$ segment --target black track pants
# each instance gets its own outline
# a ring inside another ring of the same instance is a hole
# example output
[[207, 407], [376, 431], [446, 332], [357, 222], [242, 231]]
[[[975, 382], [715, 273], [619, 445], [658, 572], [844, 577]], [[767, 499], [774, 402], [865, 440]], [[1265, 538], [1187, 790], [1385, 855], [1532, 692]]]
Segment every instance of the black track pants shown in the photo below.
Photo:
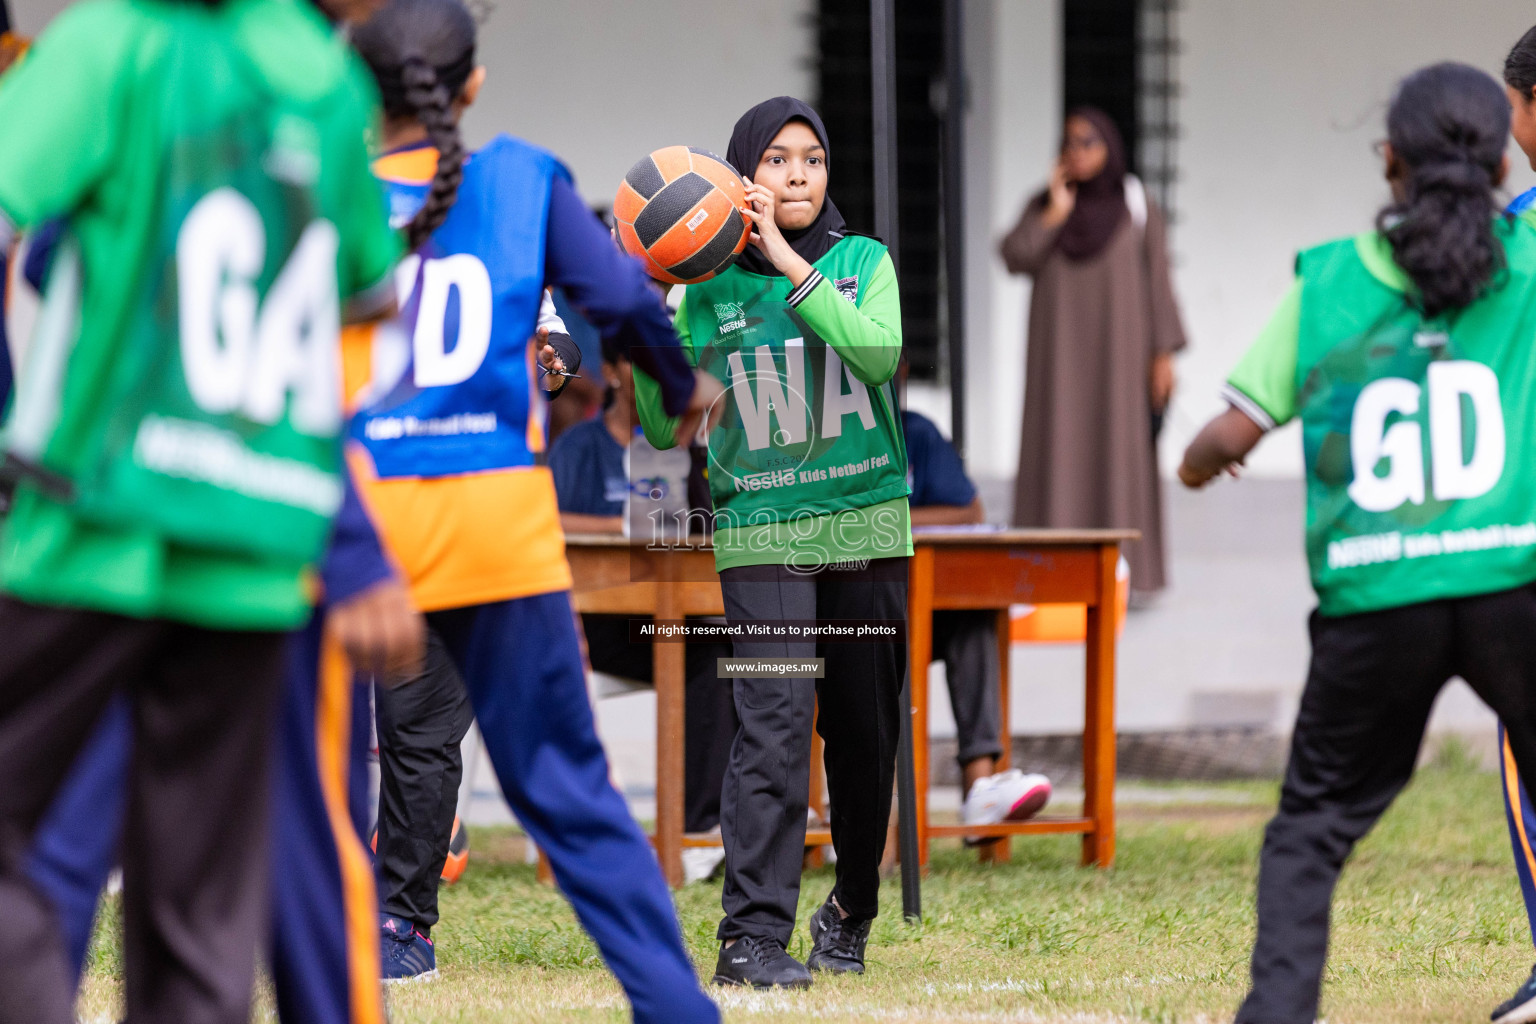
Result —
[[[722, 800], [721, 821], [726, 853], [722, 902], [726, 914], [717, 933], [722, 940], [743, 936], [773, 937], [788, 945], [794, 926], [806, 827], [813, 714], [824, 745], [832, 834], [837, 855], [835, 892], [840, 906], [855, 918], [873, 918], [877, 911], [879, 872], [890, 816], [907, 646], [901, 641], [788, 643], [781, 641], [735, 640], [734, 657], [824, 657], [825, 678], [738, 678], [733, 685], [740, 726], [731, 753]], [[809, 574], [774, 565], [731, 568], [720, 573], [728, 621], [905, 620], [908, 558], [887, 558], [855, 568], [826, 567]]]
[[124, 845], [124, 919], [128, 1021], [132, 1024], [245, 1024], [249, 1017], [256, 951], [268, 924], [268, 817], [271, 752], [287, 637], [283, 633], [216, 631], [177, 623], [39, 606], [0, 597], [0, 780], [0, 989], [0, 1023], [73, 1024], [74, 985], [53, 909], [29, 881], [25, 867], [35, 829], [115, 690], [128, 694], [134, 733]]
[[1536, 778], [1536, 586], [1474, 597], [1429, 602], [1378, 612], [1331, 618], [1314, 614], [1310, 621], [1313, 656], [1295, 727], [1278, 813], [1265, 829], [1258, 884], [1258, 932], [1252, 960], [1252, 989], [1237, 1015], [1238, 1024], [1311, 1024], [1316, 1019], [1327, 946], [1331, 897], [1344, 860], [1410, 779], [1434, 701], [1448, 679], [1460, 675], [1502, 719], [1521, 777]]

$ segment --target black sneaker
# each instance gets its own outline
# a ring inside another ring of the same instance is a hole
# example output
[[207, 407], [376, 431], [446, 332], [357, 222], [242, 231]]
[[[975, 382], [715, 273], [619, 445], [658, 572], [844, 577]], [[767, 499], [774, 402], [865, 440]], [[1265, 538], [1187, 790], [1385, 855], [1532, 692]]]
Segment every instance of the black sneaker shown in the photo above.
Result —
[[811, 975], [805, 966], [786, 953], [783, 946], [774, 938], [741, 937], [728, 948], [722, 944], [713, 980], [716, 985], [741, 985], [759, 989], [776, 987], [791, 988], [808, 988], [812, 983]]
[[1531, 975], [1520, 987], [1511, 998], [1498, 1006], [1491, 1014], [1492, 1024], [1529, 1024], [1536, 1021], [1536, 968], [1533, 968]]
[[871, 920], [858, 921], [843, 917], [830, 895], [826, 902], [818, 909], [809, 922], [810, 933], [813, 941], [813, 949], [806, 962], [807, 969], [833, 972], [862, 974], [865, 970], [864, 957], [871, 925]]

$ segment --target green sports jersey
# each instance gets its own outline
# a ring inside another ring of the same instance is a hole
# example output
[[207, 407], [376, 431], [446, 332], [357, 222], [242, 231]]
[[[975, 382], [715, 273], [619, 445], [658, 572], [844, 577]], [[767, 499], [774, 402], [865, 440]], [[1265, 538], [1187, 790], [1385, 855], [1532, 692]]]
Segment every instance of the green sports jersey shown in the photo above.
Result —
[[1521, 471], [1536, 455], [1529, 424], [1536, 422], [1536, 346], [1536, 221], [1518, 217], [1497, 226], [1508, 264], [1485, 295], [1464, 310], [1427, 322], [1406, 299], [1410, 285], [1384, 238], [1375, 232], [1309, 249], [1297, 259], [1297, 280], [1260, 338], [1230, 377], [1224, 395], [1265, 429], [1300, 416], [1307, 473], [1307, 554], [1322, 614], [1336, 616], [1509, 589], [1536, 581], [1536, 475]]
[[67, 221], [4, 439], [8, 454], [68, 482], [68, 494], [23, 483], [0, 544], [0, 587], [24, 599], [231, 628], [286, 629], [303, 621], [310, 599], [302, 577], [322, 547], [341, 495], [338, 332], [342, 302], [383, 303], [399, 248], [369, 167], [366, 139], [377, 104], [361, 65], [310, 4], [292, 0], [230, 0], [218, 5], [161, 0], [85, 0], [61, 14], [21, 65], [1, 82], [0, 235], [60, 216]]
[[[733, 266], [712, 280], [689, 286], [676, 321], [691, 363], [717, 377], [726, 388], [726, 409], [709, 438], [708, 478], [715, 511], [717, 569], [754, 564], [793, 564], [808, 568], [831, 562], [911, 554], [905, 446], [892, 379], [900, 356], [900, 309], [895, 272], [884, 246], [872, 238], [849, 235], [814, 264], [815, 272], [796, 288], [783, 276], [766, 277]], [[674, 424], [662, 411], [657, 385], [637, 370], [636, 393], [643, 426], [653, 445], [669, 445]]]

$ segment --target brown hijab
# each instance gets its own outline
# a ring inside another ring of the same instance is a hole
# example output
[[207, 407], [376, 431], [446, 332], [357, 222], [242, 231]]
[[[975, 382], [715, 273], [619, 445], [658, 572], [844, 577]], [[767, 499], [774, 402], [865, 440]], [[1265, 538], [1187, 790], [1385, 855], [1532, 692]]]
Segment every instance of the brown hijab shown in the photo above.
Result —
[[1083, 261], [1094, 259], [1106, 247], [1122, 220], [1130, 215], [1125, 200], [1124, 178], [1127, 172], [1123, 139], [1113, 120], [1099, 108], [1085, 106], [1072, 109], [1067, 118], [1079, 118], [1089, 122], [1105, 143], [1107, 150], [1106, 162], [1100, 173], [1089, 181], [1077, 183], [1075, 207], [1058, 234], [1055, 247], [1070, 260]]

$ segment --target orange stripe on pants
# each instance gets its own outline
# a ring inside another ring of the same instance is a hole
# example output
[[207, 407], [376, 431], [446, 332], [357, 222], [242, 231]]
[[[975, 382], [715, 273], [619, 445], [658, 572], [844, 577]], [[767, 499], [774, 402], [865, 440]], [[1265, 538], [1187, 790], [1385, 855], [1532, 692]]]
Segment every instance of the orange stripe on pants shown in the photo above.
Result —
[[1521, 850], [1532, 878], [1536, 880], [1536, 856], [1533, 852], [1525, 826], [1523, 810], [1519, 789], [1520, 781], [1510, 745], [1506, 733], [1502, 748], [1503, 775], [1508, 797], [1509, 805], [1512, 809], [1511, 818], [1515, 823], [1520, 842]]
[[352, 720], [351, 713], [353, 674], [347, 659], [328, 631], [322, 640], [316, 711], [316, 746], [321, 788], [339, 859], [345, 921], [352, 1024], [385, 1024], [380, 974], [379, 931], [374, 871], [351, 820], [347, 797]]

